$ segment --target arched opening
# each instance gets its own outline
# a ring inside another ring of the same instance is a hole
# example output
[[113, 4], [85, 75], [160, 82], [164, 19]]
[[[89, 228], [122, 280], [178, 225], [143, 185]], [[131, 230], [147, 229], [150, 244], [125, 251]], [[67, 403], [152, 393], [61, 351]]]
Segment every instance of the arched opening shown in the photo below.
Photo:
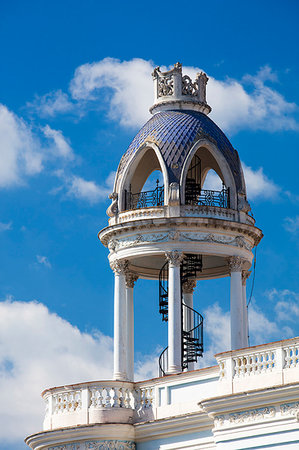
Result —
[[123, 193], [123, 209], [128, 210], [157, 206], [162, 206], [164, 203], [164, 178], [161, 166], [155, 151], [153, 148], [146, 148], [136, 159], [132, 165], [126, 176]]
[[193, 155], [186, 172], [184, 196], [186, 205], [209, 206], [214, 206], [226, 208], [230, 208], [229, 187], [225, 185], [224, 177], [217, 161], [210, 151], [204, 147], [200, 147]]

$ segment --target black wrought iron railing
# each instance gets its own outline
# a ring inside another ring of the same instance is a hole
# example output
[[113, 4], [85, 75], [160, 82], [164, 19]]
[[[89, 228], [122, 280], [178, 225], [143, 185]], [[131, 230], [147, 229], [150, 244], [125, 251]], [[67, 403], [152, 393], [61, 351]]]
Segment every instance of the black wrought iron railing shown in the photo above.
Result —
[[150, 191], [142, 191], [138, 193], [133, 193], [130, 191], [125, 191], [126, 197], [126, 210], [138, 209], [147, 207], [158, 206], [162, 206], [164, 203], [164, 186], [157, 186], [155, 189]]
[[168, 345], [162, 352], [159, 357], [159, 375], [160, 377], [165, 376], [168, 369]]
[[182, 313], [183, 317], [186, 316], [187, 321], [189, 330], [182, 330], [182, 369], [188, 368], [188, 364], [197, 361], [199, 356], [200, 358], [203, 354], [203, 319], [202, 315], [192, 308], [185, 304], [182, 304]]
[[209, 206], [213, 206], [225, 208], [230, 208], [229, 193], [229, 189], [224, 186], [221, 191], [212, 190], [200, 189], [200, 185], [196, 183], [186, 182], [186, 190], [185, 203], [190, 205]]
[[162, 321], [168, 322], [168, 262], [166, 262], [161, 269], [159, 273], [159, 313], [162, 314]]

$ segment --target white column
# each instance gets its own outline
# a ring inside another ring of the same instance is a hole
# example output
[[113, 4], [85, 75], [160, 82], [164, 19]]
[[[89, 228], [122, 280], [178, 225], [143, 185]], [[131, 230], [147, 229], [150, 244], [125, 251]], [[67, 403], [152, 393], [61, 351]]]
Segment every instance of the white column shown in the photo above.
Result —
[[243, 343], [244, 327], [243, 323], [244, 317], [243, 291], [242, 286], [242, 271], [244, 260], [238, 256], [234, 256], [229, 258], [229, 264], [231, 281], [230, 292], [230, 306], [231, 328], [231, 349], [235, 350], [243, 347]]
[[243, 324], [244, 328], [243, 339], [243, 347], [248, 347], [249, 345], [248, 339], [249, 337], [249, 333], [248, 312], [247, 304], [246, 289], [246, 283], [252, 271], [244, 270], [242, 272], [242, 290], [243, 310]]
[[[183, 297], [183, 303], [188, 307], [189, 307], [193, 309], [193, 296], [194, 290], [196, 286], [196, 280], [192, 279], [190, 279], [185, 282], [182, 287]], [[186, 331], [190, 331], [194, 326], [193, 311], [183, 307], [183, 330]], [[194, 362], [188, 364], [188, 371], [194, 370]]]
[[180, 274], [180, 266], [183, 259], [183, 254], [177, 251], [170, 252], [166, 252], [166, 257], [169, 262], [168, 299], [168, 373], [176, 373], [181, 372], [182, 368], [182, 314], [181, 297]]
[[127, 380], [127, 340], [126, 317], [126, 292], [125, 271], [128, 264], [127, 260], [112, 261], [111, 266], [114, 271], [115, 277], [114, 304], [114, 373], [113, 378], [116, 380]]
[[134, 307], [133, 294], [135, 282], [137, 281], [138, 277], [137, 275], [127, 270], [126, 275], [126, 307], [127, 329], [127, 375], [128, 381], [134, 381]]

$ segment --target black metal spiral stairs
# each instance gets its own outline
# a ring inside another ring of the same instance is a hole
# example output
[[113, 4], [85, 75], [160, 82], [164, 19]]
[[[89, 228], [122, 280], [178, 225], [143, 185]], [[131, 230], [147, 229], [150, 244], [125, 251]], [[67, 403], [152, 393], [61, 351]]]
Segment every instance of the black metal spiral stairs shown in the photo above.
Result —
[[[181, 266], [180, 276], [181, 280], [181, 288], [182, 328], [181, 340], [182, 350], [182, 362], [181, 360], [182, 371], [188, 368], [189, 364], [197, 361], [203, 354], [203, 319], [202, 315], [192, 308], [183, 303], [182, 287], [185, 282], [191, 279], [196, 279], [198, 272], [201, 272], [202, 268], [202, 255], [188, 254], [185, 257]], [[160, 270], [159, 279], [159, 311], [162, 316], [162, 321], [168, 322], [168, 263], [166, 262]], [[168, 360], [168, 347], [166, 347], [161, 354], [159, 358], [159, 364], [160, 374], [164, 376], [167, 372]], [[188, 317], [188, 320], [184, 321], [183, 317]]]

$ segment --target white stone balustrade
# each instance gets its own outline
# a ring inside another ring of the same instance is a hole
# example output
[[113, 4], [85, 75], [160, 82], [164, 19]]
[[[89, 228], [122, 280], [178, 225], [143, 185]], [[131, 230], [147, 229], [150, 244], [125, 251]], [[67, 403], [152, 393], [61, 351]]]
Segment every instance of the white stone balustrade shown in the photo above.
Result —
[[299, 337], [291, 339], [223, 353], [216, 355], [220, 370], [220, 381], [222, 384], [224, 393], [235, 393], [247, 390], [263, 388], [268, 386], [272, 386], [290, 383], [294, 381], [299, 377], [293, 369], [299, 366]]
[[44, 430], [52, 430], [60, 428], [82, 425], [105, 423], [116, 423], [123, 424], [142, 423], [150, 420], [163, 419], [174, 416], [199, 411], [199, 403], [206, 400], [236, 393], [247, 392], [298, 382], [299, 352], [299, 337], [291, 339], [227, 352], [216, 355], [219, 366], [215, 366], [154, 379], [143, 382], [132, 382], [108, 381], [85, 383], [55, 388], [47, 390], [42, 394], [46, 404], [46, 412], [44, 424]]

